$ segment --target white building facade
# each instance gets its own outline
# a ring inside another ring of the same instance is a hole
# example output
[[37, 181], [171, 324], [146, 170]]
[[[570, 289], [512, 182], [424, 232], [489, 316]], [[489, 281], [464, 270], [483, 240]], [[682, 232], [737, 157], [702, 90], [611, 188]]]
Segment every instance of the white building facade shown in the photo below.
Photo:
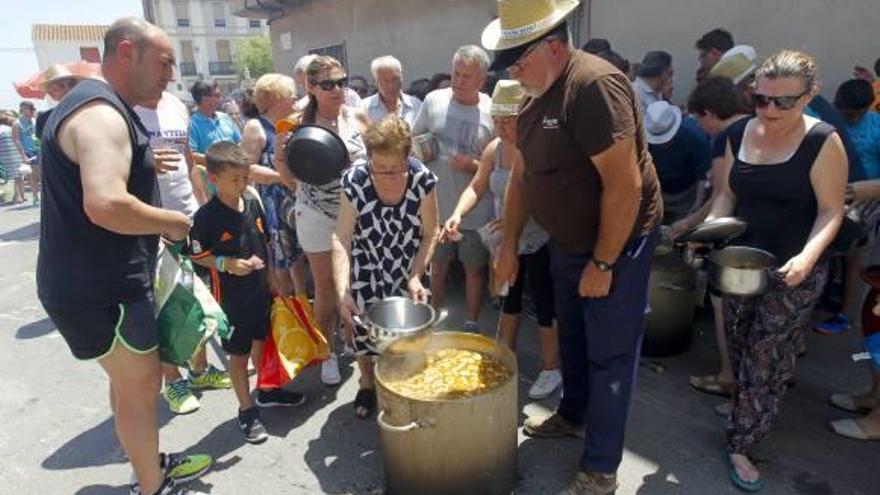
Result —
[[32, 29], [32, 41], [38, 65], [39, 70], [43, 71], [53, 64], [60, 64], [84, 60], [90, 62], [100, 62], [103, 52], [103, 38], [108, 26], [104, 25], [73, 25], [51, 24], [33, 24]]
[[216, 0], [142, 0], [145, 19], [160, 27], [169, 35], [175, 47], [178, 65], [175, 80], [167, 89], [186, 101], [192, 100], [189, 90], [193, 83], [199, 80], [216, 81], [223, 92], [227, 93], [239, 87], [239, 78], [234, 65], [234, 58], [237, 41], [249, 37], [267, 35], [268, 29], [265, 20], [236, 17], [224, 1]]

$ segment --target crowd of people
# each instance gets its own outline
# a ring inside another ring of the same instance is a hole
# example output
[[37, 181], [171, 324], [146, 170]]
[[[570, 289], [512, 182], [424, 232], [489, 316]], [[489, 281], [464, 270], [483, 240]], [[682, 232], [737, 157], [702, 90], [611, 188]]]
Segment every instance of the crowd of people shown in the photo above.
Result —
[[[720, 28], [697, 39], [698, 79], [684, 109], [673, 104], [673, 58], [665, 51], [651, 51], [632, 65], [601, 38], [575, 49], [565, 20], [578, 1], [525, 2], [499, 1], [500, 17], [484, 29], [481, 47], [466, 44], [452, 53], [450, 73], [416, 80], [403, 92], [404, 66], [392, 55], [377, 56], [370, 65], [375, 92], [366, 78], [350, 76], [341, 62], [329, 56], [305, 55], [290, 74], [263, 74], [235, 105], [239, 120], [220, 110], [224, 99], [215, 82], [199, 81], [192, 86], [193, 110], [164, 89], [173, 78], [174, 48], [160, 28], [131, 17], [116, 21], [106, 33], [102, 79], [80, 79], [55, 67], [44, 85], [58, 105], [35, 124], [33, 104], [23, 104], [19, 116], [0, 114], [0, 160], [10, 177], [30, 177], [35, 202], [43, 190], [38, 280], [39, 298], [77, 359], [96, 359], [110, 378], [110, 399], [119, 439], [134, 469], [130, 493], [187, 494], [184, 482], [205, 474], [213, 461], [206, 455], [159, 454], [156, 412], [158, 390], [174, 414], [192, 413], [201, 406], [192, 389], [233, 389], [238, 402], [236, 421], [246, 442], [261, 443], [268, 438], [258, 408], [303, 405], [305, 395], [281, 388], [250, 392], [247, 363], [260, 367], [273, 293], [308, 297], [332, 352], [319, 371], [323, 384], [340, 384], [339, 347], [352, 348], [361, 374], [353, 414], [369, 419], [377, 409], [373, 365], [377, 349], [353, 317], [386, 297], [402, 295], [442, 309], [456, 260], [462, 266], [465, 308], [460, 330], [478, 333], [487, 292], [500, 299], [499, 336], [513, 350], [524, 309], [530, 301], [539, 327], [542, 367], [527, 395], [537, 401], [562, 390], [559, 406], [550, 417], [527, 419], [523, 431], [537, 438], [585, 437], [579, 470], [566, 494], [614, 494], [644, 327], [652, 256], [662, 234], [673, 239], [707, 220], [737, 215], [749, 225], [737, 243], [772, 252], [781, 264], [765, 295], [747, 298], [711, 295], [721, 367], [717, 374], [691, 377], [694, 389], [730, 398], [717, 409], [727, 418], [725, 455], [732, 483], [746, 491], [759, 491], [765, 482], [749, 454], [770, 431], [817, 307], [835, 263], [849, 272], [845, 297], [815, 329], [830, 334], [846, 329], [863, 300], [862, 327], [867, 334], [879, 330], [880, 298], [864, 297], [859, 275], [874, 248], [880, 190], [880, 84], [865, 67], [838, 89], [832, 105], [821, 96], [817, 63], [806, 53], [783, 49], [764, 58]], [[185, 370], [159, 362], [152, 285], [160, 236], [167, 242], [189, 240], [189, 257], [209, 274], [212, 291], [236, 330], [222, 345], [230, 358], [227, 372], [213, 366], [202, 351]], [[347, 148], [349, 163], [338, 180], [313, 184], [296, 177], [285, 162], [289, 130], [282, 123], [319, 126], [336, 134]], [[833, 405], [866, 417], [832, 422], [836, 433], [858, 439], [880, 439], [880, 364], [874, 363], [871, 393], [832, 395]], [[849, 239], [839, 239], [846, 211], [859, 212], [864, 227]]]

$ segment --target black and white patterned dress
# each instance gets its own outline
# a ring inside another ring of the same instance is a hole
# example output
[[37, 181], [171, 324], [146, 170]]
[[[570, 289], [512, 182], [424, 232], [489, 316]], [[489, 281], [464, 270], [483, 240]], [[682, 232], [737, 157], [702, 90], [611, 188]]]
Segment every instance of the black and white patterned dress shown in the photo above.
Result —
[[[423, 199], [433, 190], [437, 182], [436, 176], [416, 159], [409, 158], [406, 191], [401, 201], [394, 205], [384, 204], [379, 198], [364, 160], [359, 161], [343, 175], [341, 181], [343, 192], [352, 203], [357, 213], [351, 245], [351, 294], [359, 308], [366, 309], [372, 304], [387, 297], [407, 295], [407, 280], [422, 241], [422, 222], [420, 211]], [[361, 330], [355, 328], [355, 350], [362, 355], [374, 351]]]

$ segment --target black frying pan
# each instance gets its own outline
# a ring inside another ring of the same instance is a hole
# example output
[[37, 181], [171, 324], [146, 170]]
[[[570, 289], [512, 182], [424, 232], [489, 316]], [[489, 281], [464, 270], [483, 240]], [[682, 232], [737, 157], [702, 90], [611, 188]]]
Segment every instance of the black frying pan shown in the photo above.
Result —
[[296, 128], [292, 133], [286, 145], [285, 160], [290, 171], [296, 179], [314, 185], [324, 185], [340, 178], [343, 170], [347, 168], [350, 161], [348, 151], [342, 139], [336, 134], [329, 130], [317, 125], [303, 125]]

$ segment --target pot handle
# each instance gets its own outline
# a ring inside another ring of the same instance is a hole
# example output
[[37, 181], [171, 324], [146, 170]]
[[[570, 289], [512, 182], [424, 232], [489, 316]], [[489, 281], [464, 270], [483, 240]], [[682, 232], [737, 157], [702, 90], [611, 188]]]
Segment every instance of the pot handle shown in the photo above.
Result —
[[397, 433], [407, 433], [418, 429], [433, 426], [425, 420], [417, 420], [403, 426], [394, 426], [387, 423], [384, 421], [385, 409], [379, 411], [377, 418], [377, 423], [380, 429], [390, 432]]
[[657, 286], [658, 288], [672, 291], [681, 292], [693, 290], [695, 288], [695, 284], [681, 285], [669, 283], [658, 283]]

